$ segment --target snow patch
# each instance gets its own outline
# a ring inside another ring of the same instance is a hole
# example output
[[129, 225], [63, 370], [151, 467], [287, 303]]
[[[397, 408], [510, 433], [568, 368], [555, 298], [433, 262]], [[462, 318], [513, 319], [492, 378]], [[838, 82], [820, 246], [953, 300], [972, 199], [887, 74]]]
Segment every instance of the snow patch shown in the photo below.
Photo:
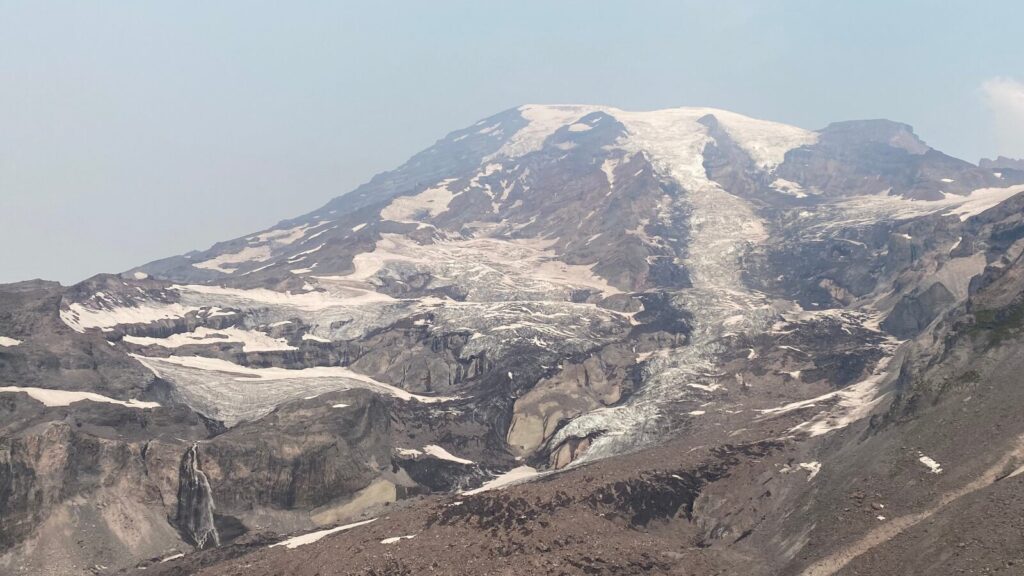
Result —
[[413, 535], [409, 535], [386, 538], [380, 541], [380, 544], [393, 544], [398, 542], [404, 539], [412, 539], [417, 535]]
[[893, 357], [888, 355], [879, 362], [872, 375], [864, 380], [837, 391], [806, 400], [795, 402], [779, 407], [758, 411], [767, 416], [779, 415], [794, 411], [824, 405], [829, 406], [810, 420], [793, 427], [790, 432], [804, 432], [813, 437], [843, 428], [867, 416], [888, 393], [878, 394], [884, 379], [888, 376], [886, 369]]
[[918, 461], [929, 469], [931, 473], [936, 474], [941, 474], [943, 470], [942, 466], [938, 462], [931, 458], [923, 454], [919, 453]]
[[944, 201], [958, 203], [956, 207], [946, 213], [959, 215], [961, 222], [981, 213], [1024, 191], [1024, 184], [1005, 188], [985, 188], [972, 191], [970, 195], [963, 197], [947, 194]]
[[20, 340], [8, 337], [0, 336], [0, 347], [13, 347], [22, 344], [22, 341]]
[[289, 245], [304, 237], [307, 230], [318, 227], [328, 222], [322, 221], [314, 224], [301, 225], [297, 227], [288, 229], [275, 229], [261, 233], [248, 239], [251, 242], [256, 242], [265, 243], [270, 242], [280, 245]]
[[602, 162], [601, 169], [606, 176], [607, 182], [608, 180], [609, 190], [608, 195], [610, 195], [614, 189], [615, 181], [614, 171], [620, 162], [618, 159], [611, 158], [607, 158]]
[[418, 222], [422, 218], [432, 218], [446, 211], [454, 195], [446, 186], [455, 179], [447, 179], [440, 182], [438, 186], [430, 188], [412, 196], [401, 196], [396, 198], [380, 212], [380, 218], [398, 222]]
[[437, 445], [428, 445], [423, 447], [423, 452], [439, 459], [446, 460], [462, 464], [469, 465], [475, 464], [472, 460], [461, 458], [454, 455], [449, 452], [442, 447]]
[[316, 542], [331, 534], [348, 530], [374, 522], [376, 518], [368, 520], [309, 533], [291, 538], [271, 545], [268, 547], [284, 546], [289, 549], [293, 549], [298, 547]]
[[358, 384], [403, 400], [415, 400], [426, 403], [446, 402], [455, 399], [454, 397], [426, 396], [411, 393], [394, 386], [380, 382], [370, 377], [339, 366], [320, 366], [301, 369], [287, 369], [275, 367], [267, 368], [251, 368], [220, 359], [195, 356], [178, 356], [174, 355], [164, 358], [154, 358], [131, 354], [158, 377], [164, 377], [163, 373], [167, 366], [178, 366], [202, 371], [217, 372], [225, 375], [236, 381], [243, 382], [250, 382], [254, 380], [271, 381], [324, 378], [329, 379], [340, 379]]
[[541, 149], [545, 140], [562, 126], [575, 123], [584, 116], [601, 108], [596, 106], [564, 105], [526, 105], [518, 109], [521, 116], [526, 120], [527, 124], [510, 137], [497, 152], [486, 158], [485, 162], [498, 157], [517, 158]]
[[255, 247], [247, 246], [234, 253], [222, 254], [210, 259], [192, 264], [194, 268], [213, 270], [227, 274], [233, 274], [240, 264], [252, 262], [262, 262], [270, 259], [272, 255], [270, 246], [265, 245]]
[[510, 470], [485, 483], [476, 489], [463, 492], [460, 494], [467, 495], [472, 495], [496, 489], [502, 489], [508, 486], [520, 483], [536, 477], [540, 474], [537, 470], [529, 466], [524, 465]]
[[238, 342], [243, 344], [243, 352], [260, 352], [294, 350], [298, 348], [289, 345], [284, 338], [273, 338], [261, 332], [239, 329], [234, 327], [216, 330], [205, 327], [199, 327], [192, 332], [173, 334], [165, 338], [124, 336], [124, 341], [141, 346], [155, 345], [166, 348], [176, 348], [188, 345], [205, 345], [232, 342]]
[[6, 386], [0, 388], [0, 392], [25, 393], [34, 399], [49, 407], [58, 406], [67, 406], [75, 402], [86, 400], [94, 402], [116, 404], [131, 408], [143, 409], [160, 407], [160, 403], [142, 401], [134, 399], [126, 401], [118, 400], [92, 392], [68, 391], [30, 387]]
[[793, 196], [797, 198], [805, 198], [809, 195], [804, 190], [800, 184], [781, 178], [777, 178], [770, 184], [771, 188], [781, 193]]
[[204, 297], [222, 297], [234, 307], [265, 307], [269, 305], [289, 307], [310, 312], [320, 311], [330, 308], [394, 300], [388, 296], [369, 290], [358, 291], [352, 296], [336, 296], [328, 292], [314, 291], [302, 293], [280, 292], [263, 288], [241, 289], [203, 285], [173, 285], [170, 289], [178, 291], [184, 295], [198, 294]]
[[[138, 302], [131, 306], [113, 304], [97, 301], [97, 307], [87, 306], [80, 303], [71, 303], [67, 308], [60, 311], [60, 317], [63, 322], [77, 332], [84, 333], [86, 329], [95, 328], [105, 329], [124, 324], [146, 324], [160, 320], [181, 318], [190, 312], [199, 311], [199, 307], [185, 306], [179, 303], [166, 303], [151, 301]], [[102, 296], [102, 293], [98, 293], [93, 297]]]
[[821, 470], [821, 466], [820, 462], [814, 461], [813, 462], [801, 463], [797, 466], [802, 469], [808, 472], [807, 482], [811, 481]]

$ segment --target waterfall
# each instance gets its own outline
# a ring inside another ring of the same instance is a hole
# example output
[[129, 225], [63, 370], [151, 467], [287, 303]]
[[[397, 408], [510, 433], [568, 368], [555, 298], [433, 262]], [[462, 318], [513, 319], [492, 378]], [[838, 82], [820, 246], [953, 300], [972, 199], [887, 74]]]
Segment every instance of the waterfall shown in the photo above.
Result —
[[177, 522], [179, 529], [185, 538], [200, 549], [219, 546], [219, 536], [214, 523], [214, 502], [211, 488], [207, 477], [199, 465], [197, 441], [183, 455], [179, 471]]

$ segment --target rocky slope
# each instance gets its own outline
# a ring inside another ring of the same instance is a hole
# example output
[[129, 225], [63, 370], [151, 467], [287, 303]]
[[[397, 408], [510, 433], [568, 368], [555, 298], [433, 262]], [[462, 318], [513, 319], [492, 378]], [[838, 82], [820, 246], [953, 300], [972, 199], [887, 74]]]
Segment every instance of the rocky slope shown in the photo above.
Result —
[[[139, 567], [170, 573], [294, 574], [300, 553], [310, 574], [520, 573], [583, 574], [883, 574], [893, 563], [938, 570], [1019, 564], [1020, 542], [976, 549], [919, 535], [924, 528], [952, 537], [965, 514], [980, 541], [988, 532], [970, 502], [999, 497], [1008, 531], [1016, 530], [1014, 489], [1020, 444], [1014, 373], [1020, 316], [1024, 172], [974, 166], [930, 148], [906, 125], [885, 121], [840, 122], [815, 132], [708, 108], [633, 112], [598, 106], [524, 106], [452, 133], [406, 163], [315, 211], [255, 234], [66, 288], [37, 281], [0, 288], [0, 459], [0, 567], [12, 573], [110, 573]], [[284, 546], [266, 547], [285, 534], [306, 534]]]

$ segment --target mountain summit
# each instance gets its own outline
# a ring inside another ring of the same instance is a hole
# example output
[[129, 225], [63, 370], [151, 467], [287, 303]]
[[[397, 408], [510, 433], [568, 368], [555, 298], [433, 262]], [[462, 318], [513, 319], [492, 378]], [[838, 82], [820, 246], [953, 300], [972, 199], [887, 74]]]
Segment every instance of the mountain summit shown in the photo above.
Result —
[[[1, 566], [85, 574], [78, 566], [146, 567], [149, 574], [246, 569], [250, 574], [313, 573], [344, 558], [352, 574], [409, 574], [480, 557], [474, 573], [497, 573], [514, 557], [538, 573], [702, 573], [792, 574], [883, 574], [888, 560], [927, 557], [943, 545], [913, 539], [925, 517], [943, 532], [989, 512], [962, 510], [977, 498], [1008, 498], [996, 481], [1020, 472], [1024, 423], [1000, 401], [1014, 398], [1022, 279], [1024, 172], [976, 166], [931, 149], [907, 125], [885, 120], [841, 122], [813, 131], [706, 107], [634, 112], [608, 107], [528, 105], [500, 113], [447, 136], [401, 165], [315, 211], [262, 231], [66, 288], [41, 282], [0, 287], [0, 406], [5, 412], [0, 472]], [[321, 563], [297, 569], [289, 549], [309, 544]], [[79, 549], [56, 548], [57, 534], [75, 534]], [[379, 567], [384, 551], [411, 551]], [[1007, 519], [1024, 508], [1017, 502], [998, 513]]]

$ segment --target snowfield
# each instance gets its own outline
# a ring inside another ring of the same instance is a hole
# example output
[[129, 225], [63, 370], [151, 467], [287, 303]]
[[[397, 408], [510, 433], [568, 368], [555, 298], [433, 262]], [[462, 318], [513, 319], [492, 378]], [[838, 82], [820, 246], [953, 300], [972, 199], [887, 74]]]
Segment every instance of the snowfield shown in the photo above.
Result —
[[227, 328], [218, 330], [200, 327], [193, 332], [174, 334], [165, 338], [139, 337], [128, 335], [124, 336], [124, 340], [133, 344], [144, 346], [154, 345], [166, 348], [177, 348], [188, 345], [216, 344], [226, 342], [234, 342], [243, 343], [243, 352], [258, 352], [292, 350], [297, 349], [287, 344], [286, 340], [279, 338], [272, 338], [261, 332], [234, 328]]
[[186, 401], [197, 411], [221, 420], [230, 427], [244, 420], [254, 420], [270, 412], [277, 406], [288, 401], [312, 397], [325, 392], [355, 388], [364, 388], [402, 400], [435, 403], [450, 401], [452, 397], [426, 396], [411, 393], [340, 366], [324, 366], [292, 370], [281, 368], [251, 368], [220, 359], [195, 356], [172, 356], [164, 358], [147, 357], [135, 354], [131, 355], [157, 376], [174, 383]]
[[345, 531], [374, 522], [376, 518], [313, 532], [298, 536], [270, 545], [269, 548], [280, 546], [284, 546], [289, 549], [293, 549], [304, 545], [311, 544], [320, 540], [329, 535], [340, 532]]
[[24, 393], [49, 407], [60, 406], [68, 406], [73, 403], [81, 401], [88, 401], [102, 403], [117, 404], [125, 407], [142, 409], [159, 407], [160, 403], [143, 401], [133, 399], [126, 401], [118, 400], [92, 392], [69, 391], [29, 387], [8, 386], [0, 388], [0, 393]]

